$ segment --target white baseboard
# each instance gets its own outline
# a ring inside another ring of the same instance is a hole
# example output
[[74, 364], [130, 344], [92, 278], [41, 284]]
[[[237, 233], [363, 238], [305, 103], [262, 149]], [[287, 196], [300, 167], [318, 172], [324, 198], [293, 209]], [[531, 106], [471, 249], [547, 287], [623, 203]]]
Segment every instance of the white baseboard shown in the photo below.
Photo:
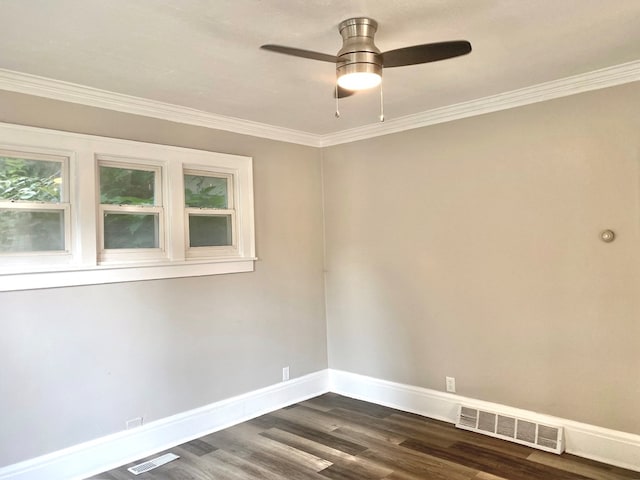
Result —
[[453, 394], [388, 381], [332, 369], [329, 373], [329, 390], [336, 393], [432, 418], [452, 423], [456, 422], [459, 403], [484, 410], [505, 412], [506, 414], [528, 418], [543, 423], [564, 427], [566, 452], [568, 453], [636, 471], [640, 471], [640, 436], [546, 415], [541, 415], [533, 412], [488, 402], [468, 398]]
[[254, 391], [146, 424], [141, 427], [107, 436], [46, 455], [8, 466], [0, 469], [0, 480], [79, 480], [156, 453], [199, 437], [245, 421], [258, 416], [327, 392], [328, 388], [328, 372], [324, 370]]
[[117, 433], [6, 467], [0, 469], [0, 480], [79, 480], [159, 452], [199, 437], [234, 425], [258, 416], [330, 391], [343, 395], [452, 423], [456, 421], [458, 404], [463, 403], [472, 407], [509, 414], [564, 427], [567, 452], [640, 472], [640, 436], [550, 416], [419, 387], [401, 384], [337, 370], [321, 371], [224, 400], [150, 423], [138, 428]]

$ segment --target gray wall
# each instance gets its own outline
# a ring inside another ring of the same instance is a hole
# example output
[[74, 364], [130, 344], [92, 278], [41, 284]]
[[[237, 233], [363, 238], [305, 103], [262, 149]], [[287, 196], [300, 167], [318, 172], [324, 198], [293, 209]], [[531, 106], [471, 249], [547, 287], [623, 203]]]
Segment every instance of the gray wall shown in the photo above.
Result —
[[[455, 376], [460, 394], [640, 434], [640, 418], [626, 413], [640, 402], [640, 364], [639, 225], [640, 85], [633, 84], [321, 150], [4, 92], [0, 92], [0, 121], [254, 156], [257, 253], [260, 258], [254, 273], [20, 292], [0, 293], [0, 416], [0, 465], [8, 464], [121, 430], [125, 420], [141, 415], [150, 421], [278, 382], [284, 365], [290, 365], [293, 378], [327, 367], [327, 341], [330, 367], [435, 389], [444, 389], [444, 375]], [[324, 310], [321, 173], [324, 180], [328, 312]], [[605, 228], [615, 229], [619, 239], [606, 245], [597, 236]]]
[[[628, 412], [640, 403], [639, 186], [640, 124], [640, 83], [623, 86], [325, 149], [322, 156], [324, 169], [329, 352], [330, 367], [443, 391], [446, 376], [456, 376], [459, 394], [640, 434], [640, 416]], [[609, 227], [619, 235], [614, 243], [604, 244], [598, 233]]]
[[0, 293], [0, 467], [124, 429], [124, 421], [142, 415], [148, 422], [281, 381], [282, 366], [290, 365], [292, 378], [327, 368], [326, 329], [324, 305], [320, 150], [311, 148], [155, 120], [0, 91], [0, 121], [237, 154], [253, 156], [257, 254], [260, 258], [253, 273], [6, 293]]

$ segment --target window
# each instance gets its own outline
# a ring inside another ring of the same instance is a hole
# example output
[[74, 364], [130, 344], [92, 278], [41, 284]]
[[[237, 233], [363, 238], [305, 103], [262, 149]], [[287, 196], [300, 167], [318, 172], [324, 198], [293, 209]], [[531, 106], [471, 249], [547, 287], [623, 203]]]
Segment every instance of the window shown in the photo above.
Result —
[[184, 178], [185, 214], [188, 220], [186, 224], [186, 241], [188, 248], [188, 256], [191, 257], [232, 254], [235, 250], [236, 243], [234, 236], [236, 231], [233, 188], [233, 176], [220, 172], [213, 172], [185, 169]]
[[36, 152], [22, 151], [0, 150], [0, 257], [6, 264], [18, 264], [36, 258], [41, 263], [55, 263], [57, 258], [67, 254], [70, 248], [70, 212], [68, 196], [68, 158], [41, 154]]
[[252, 271], [255, 258], [253, 210], [252, 159], [245, 157], [10, 125], [0, 123], [0, 291]]
[[141, 163], [127, 163], [109, 160], [101, 156], [98, 160], [99, 192], [100, 202], [98, 220], [99, 258], [101, 262], [116, 261], [139, 261], [143, 259], [164, 257], [164, 210], [162, 204], [162, 168]]

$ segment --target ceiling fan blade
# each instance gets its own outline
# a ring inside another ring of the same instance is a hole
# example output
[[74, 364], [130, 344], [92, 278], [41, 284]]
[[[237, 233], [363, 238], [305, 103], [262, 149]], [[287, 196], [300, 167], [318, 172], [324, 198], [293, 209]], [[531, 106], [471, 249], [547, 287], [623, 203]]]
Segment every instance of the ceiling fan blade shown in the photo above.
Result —
[[322, 53], [306, 50], [291, 47], [276, 45], [269, 45], [263, 45], [259, 48], [266, 50], [274, 52], [298, 57], [335, 63], [337, 62], [337, 56]]
[[449, 41], [445, 42], [433, 43], [401, 48], [383, 53], [383, 67], [387, 68], [427, 63], [446, 59], [468, 54], [472, 49], [471, 44], [467, 41]]
[[[339, 86], [337, 86], [337, 98], [341, 99], [342, 98], [348, 97], [356, 93], [356, 91], [350, 90], [348, 90]], [[336, 91], [334, 88], [334, 99], [336, 96]]]

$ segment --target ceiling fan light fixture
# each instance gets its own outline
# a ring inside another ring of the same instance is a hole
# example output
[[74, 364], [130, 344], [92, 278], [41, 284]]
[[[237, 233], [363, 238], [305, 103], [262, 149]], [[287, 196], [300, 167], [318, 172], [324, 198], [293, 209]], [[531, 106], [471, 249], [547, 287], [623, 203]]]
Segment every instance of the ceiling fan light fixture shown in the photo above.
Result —
[[369, 63], [352, 63], [337, 68], [337, 80], [338, 86], [345, 89], [354, 91], [370, 89], [380, 85], [382, 78], [382, 69], [380, 65]]
[[361, 72], [359, 73], [352, 73], [341, 76], [338, 80], [338, 85], [342, 88], [353, 91], [364, 90], [378, 86], [381, 82], [381, 78], [378, 74], [366, 72]]

